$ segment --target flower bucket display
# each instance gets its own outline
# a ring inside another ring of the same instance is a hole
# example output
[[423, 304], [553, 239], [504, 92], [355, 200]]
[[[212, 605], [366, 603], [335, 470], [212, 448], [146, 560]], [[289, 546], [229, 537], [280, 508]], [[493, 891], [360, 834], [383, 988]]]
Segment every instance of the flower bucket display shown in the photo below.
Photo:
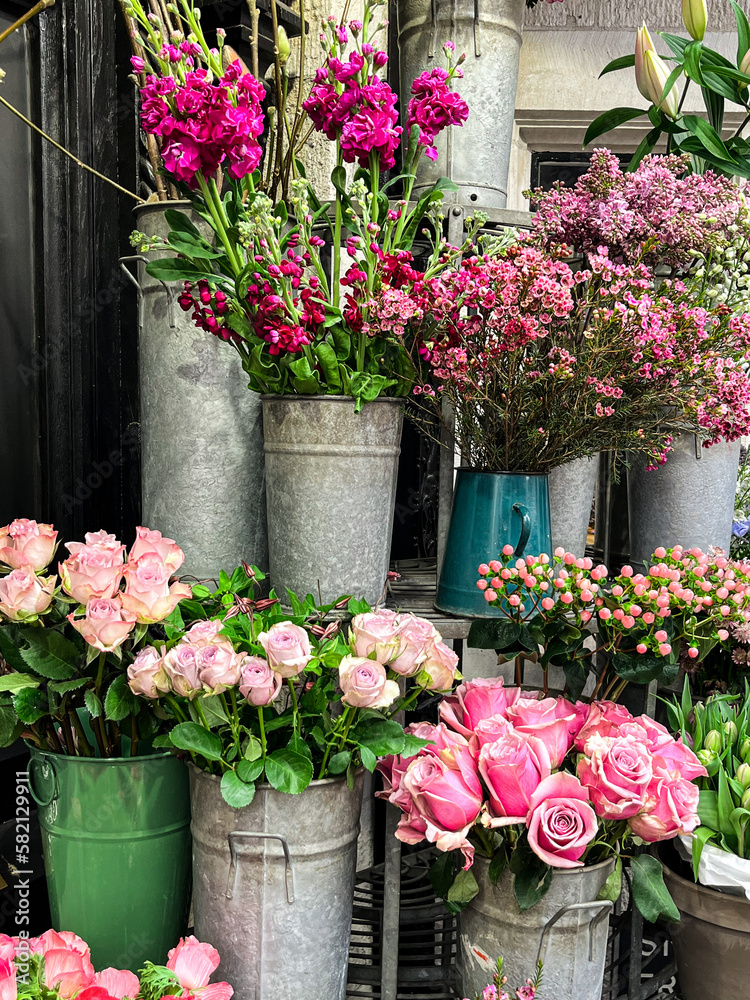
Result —
[[351, 925], [363, 776], [358, 773], [350, 790], [344, 777], [315, 781], [298, 796], [287, 795], [267, 786], [259, 785], [252, 804], [240, 809], [231, 808], [222, 797], [219, 778], [191, 768], [191, 785], [195, 931], [198, 936], [214, 943], [223, 958], [219, 973], [233, 983], [237, 1000], [258, 1000], [302, 994], [310, 1000], [344, 1000]]
[[440, 611], [475, 617], [493, 617], [502, 613], [496, 608], [492, 608], [476, 585], [476, 568], [489, 552], [500, 552], [506, 544], [511, 544], [515, 556], [522, 557], [551, 550], [549, 497], [547, 475], [523, 475], [511, 473], [489, 473], [461, 468], [457, 471], [451, 518], [435, 604]]
[[561, 548], [567, 551], [584, 554], [586, 549], [591, 512], [598, 477], [599, 455], [585, 456], [551, 469], [548, 476], [551, 523], [551, 538], [552, 550]]
[[38, 807], [52, 923], [75, 932], [89, 943], [95, 965], [102, 967], [117, 966], [137, 972], [149, 956], [161, 964], [186, 930], [190, 900], [190, 807], [188, 783], [184, 765], [170, 754], [116, 759], [69, 757], [30, 749], [29, 790]]
[[357, 414], [354, 398], [335, 396], [308, 397], [289, 395], [263, 397], [263, 411], [270, 574], [272, 587], [285, 601], [287, 589], [299, 594], [310, 594], [326, 603], [346, 592], [375, 605], [384, 593], [389, 563], [402, 425], [402, 406], [398, 400], [382, 398], [370, 402]]

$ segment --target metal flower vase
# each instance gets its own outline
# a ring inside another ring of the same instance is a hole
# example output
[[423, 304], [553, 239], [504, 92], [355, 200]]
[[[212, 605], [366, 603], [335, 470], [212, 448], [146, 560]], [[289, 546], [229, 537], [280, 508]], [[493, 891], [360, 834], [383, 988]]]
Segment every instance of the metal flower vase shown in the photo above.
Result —
[[628, 500], [631, 563], [644, 566], [658, 546], [668, 547], [679, 544], [686, 548], [698, 546], [705, 551], [713, 545], [729, 552], [741, 444], [739, 440], [732, 443], [721, 442], [704, 449], [694, 434], [685, 433], [677, 437], [665, 464], [647, 472], [648, 459], [640, 454], [632, 455], [628, 472]]
[[307, 1000], [344, 1000], [355, 881], [356, 857], [363, 782], [361, 773], [350, 791], [344, 778], [316, 780], [300, 795], [283, 794], [266, 785], [258, 787], [252, 804], [237, 810], [227, 805], [220, 792], [220, 779], [190, 766], [192, 814], [194, 899], [193, 908], [196, 937], [217, 947], [222, 960], [216, 977], [233, 984], [235, 1000], [278, 1000], [285, 997], [303, 997]]
[[190, 900], [190, 808], [188, 780], [184, 764], [169, 753], [116, 759], [71, 757], [30, 748], [29, 790], [38, 808], [52, 924], [56, 929], [76, 932], [91, 946], [93, 964], [99, 969], [113, 967], [138, 971], [147, 959], [162, 964], [187, 929]]
[[[183, 283], [165, 283], [146, 274], [147, 261], [159, 254], [124, 258], [122, 265], [139, 292], [139, 350], [142, 522], [178, 540], [187, 557], [182, 572], [201, 578], [217, 578], [220, 568], [231, 572], [242, 560], [267, 568], [264, 470], [260, 397], [247, 388], [247, 379], [235, 349], [196, 327], [177, 302]], [[135, 209], [137, 227], [148, 235], [167, 237], [170, 230], [164, 214], [165, 208], [190, 211], [189, 201], [148, 204]], [[125, 265], [134, 260], [139, 265], [137, 282]], [[206, 227], [200, 219], [193, 216], [194, 223]]]
[[286, 396], [262, 396], [268, 519], [270, 579], [277, 594], [286, 602], [286, 589], [303, 596], [309, 593], [326, 603], [348, 594], [375, 603], [383, 593], [388, 573], [402, 424], [402, 405], [399, 400], [382, 398], [364, 404], [360, 413], [356, 413], [354, 398], [343, 396]]
[[460, 995], [470, 997], [481, 994], [483, 987], [491, 980], [496, 959], [503, 956], [503, 971], [512, 985], [523, 984], [534, 972], [540, 958], [543, 963], [543, 992], [545, 996], [583, 1000], [601, 1000], [608, 936], [608, 917], [613, 908], [612, 902], [596, 898], [614, 867], [614, 858], [590, 867], [556, 870], [548, 891], [539, 903], [523, 912], [518, 908], [513, 889], [514, 876], [507, 867], [495, 887], [489, 879], [489, 860], [477, 856], [472, 869], [479, 887], [479, 893], [459, 916], [460, 949], [459, 953]]
[[560, 547], [581, 557], [585, 552], [598, 471], [598, 455], [581, 457], [554, 468], [549, 472], [549, 487], [551, 522], [551, 550]]
[[500, 617], [503, 611], [490, 606], [477, 586], [479, 564], [497, 558], [506, 544], [513, 544], [516, 556], [535, 555], [551, 551], [549, 490], [546, 474], [528, 475], [513, 473], [487, 473], [460, 467], [457, 471], [451, 517], [435, 604], [439, 610], [454, 614], [475, 617]]

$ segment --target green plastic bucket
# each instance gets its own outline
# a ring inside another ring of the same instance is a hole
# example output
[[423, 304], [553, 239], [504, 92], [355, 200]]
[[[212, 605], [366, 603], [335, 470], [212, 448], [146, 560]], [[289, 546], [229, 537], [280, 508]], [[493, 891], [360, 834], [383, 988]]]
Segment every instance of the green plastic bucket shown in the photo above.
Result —
[[138, 971], [148, 959], [160, 965], [186, 930], [190, 903], [191, 873], [190, 804], [187, 768], [171, 754], [110, 759], [71, 757], [31, 748], [28, 786], [38, 808], [52, 921], [55, 929], [73, 931], [89, 943], [95, 968], [113, 967]]

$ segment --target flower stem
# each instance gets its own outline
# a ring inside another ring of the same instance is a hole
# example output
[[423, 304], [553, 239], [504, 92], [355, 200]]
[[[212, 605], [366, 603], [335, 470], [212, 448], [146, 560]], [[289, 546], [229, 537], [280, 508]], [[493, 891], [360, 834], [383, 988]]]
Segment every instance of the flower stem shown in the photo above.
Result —
[[299, 734], [300, 728], [299, 709], [297, 697], [294, 688], [294, 682], [292, 678], [288, 678], [287, 681], [291, 695], [292, 705], [293, 703], [294, 729], [295, 734]]
[[265, 760], [267, 749], [267, 742], [264, 721], [264, 711], [262, 706], [258, 706], [259, 727], [263, 758]]
[[[343, 220], [342, 211], [341, 195], [337, 188], [335, 202], [334, 240], [333, 251], [333, 279], [332, 298], [334, 307], [338, 307], [340, 299], [341, 248], [342, 222]], [[337, 168], [343, 165], [341, 150], [339, 148], [337, 159]]]

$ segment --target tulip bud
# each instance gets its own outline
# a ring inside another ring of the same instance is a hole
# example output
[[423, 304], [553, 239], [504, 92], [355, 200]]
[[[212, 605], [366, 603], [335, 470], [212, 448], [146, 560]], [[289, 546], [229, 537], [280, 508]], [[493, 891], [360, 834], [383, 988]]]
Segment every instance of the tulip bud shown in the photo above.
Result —
[[676, 118], [678, 113], [678, 99], [674, 84], [664, 96], [664, 89], [669, 77], [669, 68], [655, 51], [647, 50], [644, 55], [644, 66], [647, 85], [649, 92], [649, 99], [669, 117]]
[[741, 800], [741, 804], [742, 808], [749, 809], [750, 807], [750, 788], [747, 788], [743, 794]]
[[740, 62], [739, 67], [740, 72], [747, 74], [750, 74], [750, 49], [748, 51]]
[[736, 724], [731, 720], [724, 723], [723, 729], [728, 742], [732, 744], [736, 743], [738, 736], [738, 732]]
[[712, 763], [718, 759], [717, 753], [713, 750], [705, 748], [697, 751], [696, 755], [701, 764], [708, 769]]
[[702, 41], [705, 35], [707, 24], [707, 10], [705, 0], [682, 0], [682, 18], [686, 29], [693, 39], [698, 41]]
[[638, 89], [644, 98], [651, 100], [650, 93], [648, 89], [645, 69], [644, 64], [644, 55], [647, 50], [655, 50], [650, 34], [644, 22], [641, 28], [637, 30], [635, 52], [635, 76]]
[[278, 56], [280, 65], [284, 66], [287, 62], [291, 53], [291, 49], [288, 37], [284, 28], [280, 24], [278, 28], [277, 44]]
[[745, 737], [741, 742], [739, 748], [739, 755], [743, 762], [747, 761], [750, 756], [750, 737]]
[[723, 740], [721, 734], [716, 730], [710, 730], [703, 739], [703, 748], [714, 753], [720, 752], [723, 747]]
[[737, 768], [734, 775], [736, 780], [742, 785], [743, 789], [750, 787], [750, 765], [746, 763], [741, 763]]

